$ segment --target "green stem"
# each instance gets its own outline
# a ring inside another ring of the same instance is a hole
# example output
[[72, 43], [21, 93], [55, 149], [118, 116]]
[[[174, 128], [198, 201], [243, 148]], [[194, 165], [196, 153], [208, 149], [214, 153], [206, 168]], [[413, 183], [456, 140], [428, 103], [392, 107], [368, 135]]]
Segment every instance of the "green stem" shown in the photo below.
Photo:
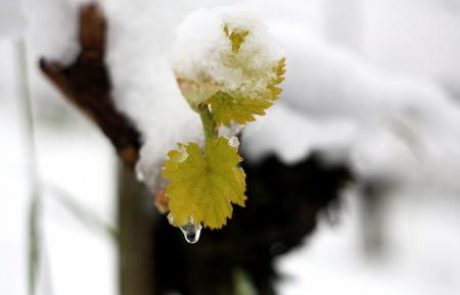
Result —
[[211, 113], [208, 107], [209, 106], [205, 106], [201, 108], [199, 113], [202, 122], [205, 135], [207, 139], [210, 138], [217, 138], [217, 128]]

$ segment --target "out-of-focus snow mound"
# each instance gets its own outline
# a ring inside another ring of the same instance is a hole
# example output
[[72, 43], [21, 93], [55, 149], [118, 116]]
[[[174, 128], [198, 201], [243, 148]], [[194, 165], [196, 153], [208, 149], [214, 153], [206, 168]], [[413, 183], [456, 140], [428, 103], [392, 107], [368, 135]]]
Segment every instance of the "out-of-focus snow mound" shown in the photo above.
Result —
[[460, 60], [457, 55], [460, 50], [460, 2], [456, 0], [388, 0], [384, 1], [362, 0], [362, 36], [361, 40], [362, 54], [368, 59], [374, 62], [379, 66], [397, 73], [405, 73], [415, 76], [421, 76], [434, 80], [451, 91], [455, 91], [455, 95], [460, 95]]
[[[335, 159], [339, 156], [350, 162], [357, 173], [363, 176], [380, 176], [389, 177], [395, 180], [412, 179], [414, 175], [436, 177], [443, 181], [445, 168], [454, 166], [447, 164], [458, 159], [460, 138], [456, 131], [460, 128], [460, 110], [454, 98], [443, 88], [433, 80], [401, 74], [396, 75], [387, 70], [383, 70], [349, 50], [329, 45], [302, 26], [284, 22], [274, 25], [275, 31], [284, 45], [287, 58], [287, 71], [281, 103], [273, 116], [269, 115], [247, 129], [245, 146], [252, 158], [262, 158], [265, 152], [276, 152], [281, 158], [295, 161], [305, 157], [311, 150], [322, 150]], [[251, 144], [251, 137], [257, 137], [256, 143]], [[299, 117], [299, 112], [303, 116], [297, 120], [292, 118]], [[295, 133], [290, 139], [286, 134]], [[305, 153], [292, 153], [301, 150]]]
[[80, 6], [91, 2], [91, 0], [45, 0], [41, 1], [27, 0], [23, 0], [24, 4], [24, 13], [27, 19], [27, 40], [30, 44], [35, 54], [39, 56], [45, 56], [50, 59], [57, 60], [65, 64], [69, 63], [75, 59], [79, 49], [77, 37], [78, 32], [77, 27], [78, 11]]
[[[348, 161], [360, 177], [381, 177], [401, 183], [433, 185], [458, 189], [454, 175], [459, 175], [459, 153], [460, 137], [457, 132], [460, 126], [460, 111], [454, 89], [458, 69], [456, 56], [446, 57], [445, 52], [460, 47], [460, 39], [458, 21], [459, 17], [433, 1], [402, 1], [401, 5], [392, 1], [369, 1], [351, 1], [356, 11], [343, 10], [339, 20], [346, 21], [359, 19], [359, 24], [354, 28], [348, 26], [347, 39], [336, 39], [337, 31], [343, 30], [337, 20], [336, 10], [342, 5], [336, 5], [329, 14], [326, 9], [322, 25], [283, 19], [275, 20], [271, 25], [284, 46], [287, 59], [287, 72], [281, 102], [268, 115], [246, 129], [243, 144], [251, 159], [261, 159], [267, 152], [275, 153], [288, 162], [297, 161], [305, 157], [313, 150], [320, 150], [331, 160]], [[422, 23], [430, 10], [430, 23], [436, 28], [418, 33], [419, 27], [427, 27]], [[398, 46], [393, 60], [386, 48]], [[323, 9], [339, 3], [331, 1], [324, 1]], [[386, 16], [392, 14], [392, 24], [388, 26]], [[417, 42], [422, 49], [417, 51], [412, 42]], [[377, 21], [369, 15], [379, 15], [381, 22]], [[404, 23], [404, 30], [400, 31], [395, 27]], [[331, 29], [330, 23], [336, 24]]]

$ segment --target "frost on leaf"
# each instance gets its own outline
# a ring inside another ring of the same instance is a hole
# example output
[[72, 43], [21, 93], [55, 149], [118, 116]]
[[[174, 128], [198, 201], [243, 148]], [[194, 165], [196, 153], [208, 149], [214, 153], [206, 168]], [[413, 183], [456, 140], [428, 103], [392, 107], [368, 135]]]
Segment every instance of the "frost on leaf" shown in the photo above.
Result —
[[241, 92], [237, 91], [228, 93], [223, 91], [218, 91], [217, 93], [210, 97], [207, 103], [209, 103], [216, 122], [219, 125], [229, 125], [233, 122], [243, 125], [244, 123], [255, 121], [255, 115], [265, 115], [265, 111], [272, 105], [274, 101], [278, 99], [282, 91], [282, 89], [278, 86], [284, 81], [285, 65], [285, 60], [283, 57], [277, 64], [277, 66], [272, 69], [272, 77], [267, 85], [265, 90], [259, 93], [252, 94], [255, 97], [250, 97], [244, 96]]
[[246, 199], [245, 192], [245, 175], [242, 169], [237, 166], [241, 160], [236, 148], [231, 146], [225, 137], [218, 138], [207, 138], [203, 152], [198, 143], [191, 143], [184, 145], [179, 145], [178, 149], [170, 151], [163, 170], [163, 177], [170, 181], [166, 189], [166, 195], [169, 199], [169, 209], [176, 226], [186, 225], [192, 219], [195, 224], [202, 224], [212, 229], [218, 229], [225, 225], [227, 220], [232, 214], [232, 203], [243, 206]]
[[237, 94], [231, 95], [220, 91], [212, 96], [209, 100], [216, 124], [229, 126], [231, 122], [235, 122], [242, 125], [248, 122], [256, 121], [254, 115], [264, 115], [266, 109], [272, 105], [271, 100], [255, 99], [246, 98]]
[[[278, 86], [283, 73], [279, 63], [283, 61], [284, 52], [266, 25], [253, 14], [233, 9], [217, 9], [213, 10], [201, 9], [191, 14], [178, 29], [177, 36], [171, 51], [170, 62], [180, 90], [187, 101], [194, 110], [198, 111], [201, 105], [206, 104], [212, 96], [216, 95], [221, 98], [220, 92], [233, 97], [237, 97], [239, 102], [243, 99], [272, 99], [280, 93]], [[261, 103], [265, 108], [268, 103]], [[257, 102], [247, 102], [252, 105]]]

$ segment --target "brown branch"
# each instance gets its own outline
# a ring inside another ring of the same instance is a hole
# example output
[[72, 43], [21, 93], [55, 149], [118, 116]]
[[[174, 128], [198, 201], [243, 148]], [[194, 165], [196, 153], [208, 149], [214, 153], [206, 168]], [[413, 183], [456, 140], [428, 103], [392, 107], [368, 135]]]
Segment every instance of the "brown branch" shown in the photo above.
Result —
[[102, 131], [110, 140], [116, 149], [121, 159], [128, 167], [119, 166], [117, 217], [119, 234], [118, 239], [118, 263], [120, 294], [154, 294], [153, 249], [153, 233], [154, 229], [153, 206], [150, 196], [143, 185], [137, 182], [132, 170], [138, 158], [141, 139], [139, 131], [134, 127], [129, 118], [116, 109], [111, 94], [112, 87], [107, 68], [104, 62], [106, 38], [106, 22], [99, 8], [93, 4], [81, 6], [79, 17], [79, 44], [81, 49], [75, 61], [69, 65], [65, 66], [55, 62], [48, 61], [42, 58], [39, 63], [42, 71], [48, 78], [64, 95], [67, 100], [77, 107], [99, 126]]
[[67, 100], [76, 106], [98, 125], [104, 134], [109, 138], [123, 162], [130, 167], [134, 167], [139, 155], [139, 150], [141, 142], [141, 137], [139, 132], [134, 126], [129, 118], [115, 108], [111, 94], [111, 83], [107, 68], [104, 61], [106, 38], [106, 22], [98, 6], [94, 4], [81, 6], [79, 16], [79, 43], [81, 48], [77, 58], [73, 63], [67, 66], [41, 58], [40, 63], [41, 70], [48, 78], [64, 95]]

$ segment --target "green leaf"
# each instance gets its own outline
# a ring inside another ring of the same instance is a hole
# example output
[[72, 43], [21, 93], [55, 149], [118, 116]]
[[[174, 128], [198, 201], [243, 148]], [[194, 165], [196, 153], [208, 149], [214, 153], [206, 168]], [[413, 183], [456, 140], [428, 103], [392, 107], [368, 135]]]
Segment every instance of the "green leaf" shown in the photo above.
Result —
[[210, 98], [208, 102], [211, 106], [211, 110], [215, 121], [217, 125], [224, 125], [228, 126], [232, 121], [242, 125], [248, 122], [256, 121], [254, 115], [265, 115], [265, 110], [273, 104], [270, 100], [245, 98], [237, 94], [232, 95], [225, 92], [219, 91]]
[[273, 69], [274, 74], [275, 74], [271, 81], [267, 86], [268, 94], [268, 98], [274, 101], [278, 99], [280, 94], [281, 94], [282, 90], [279, 86], [285, 79], [286, 65], [285, 58], [281, 58], [278, 62], [277, 66]]
[[163, 177], [170, 181], [166, 188], [166, 195], [169, 200], [169, 209], [175, 226], [184, 226], [192, 220], [196, 224], [202, 224], [212, 229], [221, 228], [232, 215], [232, 203], [243, 207], [246, 199], [245, 192], [245, 175], [242, 169], [237, 166], [241, 160], [236, 148], [231, 146], [225, 137], [206, 139], [204, 153], [197, 143], [179, 144], [178, 149], [172, 150], [168, 153], [168, 158], [163, 167]]
[[224, 32], [230, 41], [232, 45], [232, 50], [233, 54], [238, 54], [240, 48], [242, 43], [244, 42], [246, 38], [249, 34], [249, 30], [243, 30], [235, 29], [230, 32], [228, 25], [224, 25]]
[[285, 58], [279, 60], [276, 66], [272, 69], [273, 77], [267, 85], [266, 90], [261, 93], [253, 95], [256, 97], [246, 97], [242, 95], [237, 91], [230, 93], [219, 91], [210, 97], [207, 102], [210, 106], [215, 121], [217, 125], [229, 125], [233, 122], [243, 125], [244, 123], [255, 121], [255, 115], [265, 115], [265, 111], [278, 99], [282, 91], [282, 89], [278, 86], [284, 81], [285, 67]]

